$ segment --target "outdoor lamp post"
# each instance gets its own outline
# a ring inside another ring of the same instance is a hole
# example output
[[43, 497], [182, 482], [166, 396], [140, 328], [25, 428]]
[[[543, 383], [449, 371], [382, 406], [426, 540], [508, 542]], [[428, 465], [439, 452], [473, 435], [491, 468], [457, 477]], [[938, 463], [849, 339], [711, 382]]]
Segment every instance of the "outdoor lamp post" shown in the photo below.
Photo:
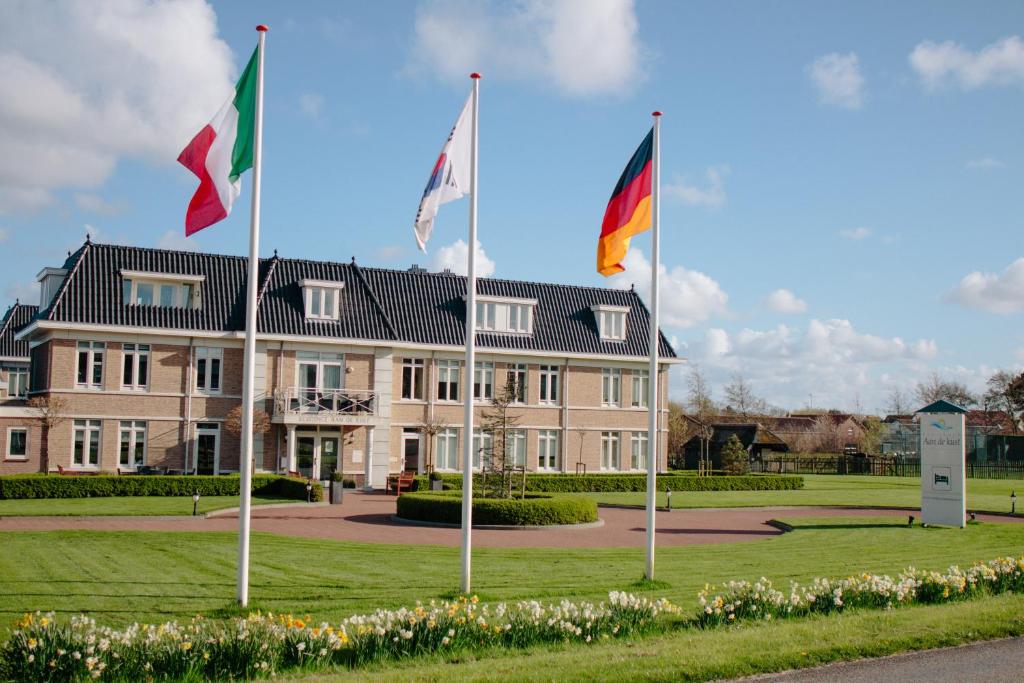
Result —
[[197, 516], [198, 503], [200, 499], [200, 494], [197, 488], [192, 495], [192, 499], [194, 504], [193, 509], [193, 516]]
[[1016, 496], [1015, 491], [1012, 491], [1010, 496], [1011, 504], [1011, 515], [1015, 514]]
[[912, 527], [915, 520], [915, 517], [912, 515], [908, 515], [908, 527]]
[[311, 502], [312, 480], [310, 479], [308, 480], [305, 489], [306, 487], [307, 497], [307, 503]]
[[672, 492], [671, 488], [667, 488], [666, 490], [667, 502], [667, 507], [668, 511], [671, 511], [672, 507], [671, 502], [672, 496]]

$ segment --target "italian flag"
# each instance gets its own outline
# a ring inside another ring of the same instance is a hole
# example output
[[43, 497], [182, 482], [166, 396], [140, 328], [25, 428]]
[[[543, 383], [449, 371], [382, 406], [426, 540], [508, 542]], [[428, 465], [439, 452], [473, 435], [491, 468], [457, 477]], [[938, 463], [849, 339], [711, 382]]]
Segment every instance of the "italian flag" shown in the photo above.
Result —
[[189, 204], [185, 220], [186, 237], [227, 217], [235, 200], [240, 194], [240, 174], [252, 167], [255, 121], [255, 106], [257, 83], [258, 51], [257, 47], [238, 81], [233, 94], [216, 115], [192, 140], [179, 156], [177, 160], [198, 177], [201, 183]]

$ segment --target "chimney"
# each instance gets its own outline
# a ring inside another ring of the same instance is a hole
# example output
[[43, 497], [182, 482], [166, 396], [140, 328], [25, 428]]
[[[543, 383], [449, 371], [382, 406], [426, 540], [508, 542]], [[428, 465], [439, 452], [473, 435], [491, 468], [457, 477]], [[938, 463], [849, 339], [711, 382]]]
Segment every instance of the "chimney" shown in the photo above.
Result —
[[424, 274], [428, 272], [426, 269], [421, 267], [417, 264], [413, 264], [408, 270], [407, 272], [414, 274]]
[[40, 285], [40, 310], [45, 310], [56, 295], [67, 274], [67, 270], [62, 268], [44, 267], [37, 275], [37, 280]]

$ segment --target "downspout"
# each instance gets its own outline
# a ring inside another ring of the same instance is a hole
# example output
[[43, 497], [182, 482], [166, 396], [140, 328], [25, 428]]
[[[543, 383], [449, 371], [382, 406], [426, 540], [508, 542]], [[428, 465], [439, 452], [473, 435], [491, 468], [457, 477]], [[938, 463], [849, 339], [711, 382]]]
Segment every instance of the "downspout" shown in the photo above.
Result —
[[[562, 421], [563, 437], [561, 441], [560, 447], [563, 473], [568, 471], [567, 467], [568, 445], [568, 437], [570, 432], [569, 419], [569, 358], [565, 358], [564, 369], [561, 388], [562, 414]], [[581, 432], [580, 439], [584, 438]]]
[[[427, 395], [427, 424], [434, 425], [435, 407], [435, 399], [432, 388], [436, 386], [435, 374], [436, 356], [436, 350], [431, 352], [429, 368], [427, 370], [427, 377], [425, 390]], [[425, 471], [430, 468], [431, 464], [430, 459], [432, 454], [430, 453], [432, 437], [428, 434], [423, 434], [423, 448], [421, 455], [422, 470]], [[464, 434], [464, 438], [472, 438], [472, 434], [466, 437]], [[404, 459], [404, 449], [402, 456]]]
[[189, 437], [191, 433], [191, 412], [194, 358], [194, 337], [189, 337], [189, 360], [186, 372], [186, 417], [183, 429], [182, 442], [185, 450], [184, 457], [184, 470], [187, 475], [189, 472], [189, 465], [190, 441]]
[[[275, 414], [278, 409], [278, 404], [277, 397], [281, 395], [282, 390], [283, 372], [283, 352], [284, 340], [279, 340], [279, 351], [277, 361], [276, 373], [277, 377], [272, 398], [272, 404]], [[275, 441], [276, 448], [277, 468], [279, 472], [283, 469], [287, 472], [287, 467], [281, 468], [281, 435], [279, 432]], [[343, 445], [344, 439], [344, 430], [342, 427], [341, 434], [341, 442]], [[282, 400], [287, 403], [288, 399], [285, 395]], [[287, 429], [284, 438], [287, 439]], [[341, 453], [339, 453], [339, 458], [341, 457]], [[343, 452], [340, 447], [339, 451]]]

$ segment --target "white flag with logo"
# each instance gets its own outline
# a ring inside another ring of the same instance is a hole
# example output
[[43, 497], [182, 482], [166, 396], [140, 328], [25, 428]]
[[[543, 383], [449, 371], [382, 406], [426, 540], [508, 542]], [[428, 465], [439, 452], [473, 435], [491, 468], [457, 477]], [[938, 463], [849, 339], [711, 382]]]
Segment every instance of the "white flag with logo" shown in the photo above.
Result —
[[419, 248], [424, 252], [440, 205], [461, 198], [470, 192], [471, 151], [472, 137], [469, 127], [472, 108], [472, 93], [467, 100], [434, 166], [432, 173], [424, 191], [415, 220], [414, 233]]

